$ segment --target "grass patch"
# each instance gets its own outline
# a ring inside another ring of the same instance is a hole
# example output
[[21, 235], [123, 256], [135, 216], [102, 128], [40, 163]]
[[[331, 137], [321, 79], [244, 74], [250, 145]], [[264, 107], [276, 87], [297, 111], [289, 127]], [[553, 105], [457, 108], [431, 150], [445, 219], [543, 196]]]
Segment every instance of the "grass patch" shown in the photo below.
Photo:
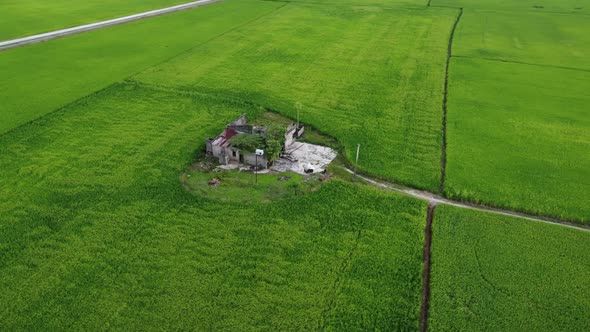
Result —
[[431, 292], [429, 330], [503, 331], [524, 330], [547, 331], [584, 330], [590, 323], [590, 282], [589, 265], [590, 233], [553, 225], [445, 206], [438, 206], [435, 211], [435, 219], [433, 223], [433, 240]]
[[214, 134], [228, 122], [244, 112], [255, 118], [259, 107], [181, 92], [156, 90], [128, 83], [118, 84], [0, 137], [0, 252], [0, 325], [4, 330], [107, 329], [144, 329], [148, 326], [182, 329], [214, 330], [417, 329], [425, 204], [417, 200], [333, 180], [314, 192], [264, 204], [248, 201], [228, 203], [191, 195], [182, 186], [178, 178], [196, 154], [204, 149], [204, 139]]
[[211, 94], [251, 101], [292, 118], [296, 117], [297, 109], [301, 109], [301, 121], [335, 137], [342, 143], [346, 157], [353, 160], [357, 144], [363, 144], [359, 168], [374, 175], [433, 190], [438, 187], [440, 172], [441, 144], [441, 107], [447, 40], [457, 11], [451, 9], [415, 10], [377, 10], [369, 11], [347, 7], [295, 4], [289, 5], [239, 30], [229, 33], [166, 63], [148, 70], [133, 79], [151, 84], [170, 85]]
[[[253, 203], [257, 202], [266, 203], [283, 199], [290, 199], [319, 188], [321, 183], [320, 174], [309, 176], [304, 176], [290, 172], [278, 174], [258, 174], [258, 182], [256, 183], [256, 175], [251, 172], [241, 172], [234, 170], [230, 171], [208, 172], [201, 170], [192, 170], [184, 173], [181, 179], [187, 190], [196, 195], [206, 197], [213, 200], [225, 202], [248, 202]], [[211, 183], [214, 179], [220, 180], [216, 186]]]

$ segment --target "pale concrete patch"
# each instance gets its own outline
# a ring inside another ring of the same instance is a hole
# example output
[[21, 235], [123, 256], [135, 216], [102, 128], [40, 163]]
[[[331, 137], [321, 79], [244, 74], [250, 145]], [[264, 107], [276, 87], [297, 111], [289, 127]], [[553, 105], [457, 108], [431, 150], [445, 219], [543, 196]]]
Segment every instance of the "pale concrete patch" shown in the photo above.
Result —
[[307, 143], [294, 142], [285, 153], [291, 156], [292, 161], [285, 158], [281, 158], [273, 163], [270, 169], [279, 172], [283, 172], [290, 171], [301, 174], [306, 174], [305, 171], [306, 165], [310, 165], [313, 169], [313, 173], [323, 172], [330, 163], [335, 159], [337, 155], [336, 151], [328, 147], [321, 146]]
[[[293, 142], [284, 153], [289, 158], [280, 158], [274, 162], [272, 166], [267, 169], [257, 171], [258, 174], [293, 172], [304, 175], [319, 173], [323, 172], [327, 167], [337, 156], [337, 152], [331, 148], [307, 143]], [[251, 167], [236, 162], [232, 162], [227, 165], [218, 165], [215, 170], [228, 170], [251, 171]], [[312, 173], [305, 173], [306, 168], [314, 169]]]
[[241, 164], [235, 163], [229, 163], [226, 165], [220, 165], [216, 167], [217, 169], [228, 170], [234, 170], [240, 168]]

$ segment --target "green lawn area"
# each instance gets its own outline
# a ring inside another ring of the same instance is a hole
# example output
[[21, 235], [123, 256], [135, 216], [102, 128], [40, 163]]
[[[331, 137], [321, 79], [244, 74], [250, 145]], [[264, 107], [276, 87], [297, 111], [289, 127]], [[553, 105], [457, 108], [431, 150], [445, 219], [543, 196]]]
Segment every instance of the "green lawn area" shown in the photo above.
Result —
[[189, 0], [88, 0], [81, 1], [60, 0], [3, 0], [0, 6], [0, 40], [6, 40], [75, 26], [120, 17], [188, 2]]
[[[235, 170], [227, 171], [210, 171], [198, 168], [191, 169], [181, 176], [181, 181], [183, 185], [187, 190], [195, 195], [207, 198], [211, 200], [221, 201], [229, 203], [265, 203], [288, 199], [292, 199], [295, 197], [318, 189], [322, 184], [319, 179], [319, 174], [312, 176], [305, 176], [290, 172], [277, 174], [258, 174], [258, 177], [255, 173]], [[220, 181], [217, 185], [211, 185], [212, 181], [216, 179]]]
[[558, 12], [580, 14], [586, 14], [590, 13], [590, 5], [587, 0], [432, 0], [431, 5], [436, 6], [442, 6], [461, 7], [469, 9], [476, 9], [504, 11], [526, 11], [543, 13], [552, 12]]
[[590, 102], [590, 73], [571, 70], [461, 58], [453, 58], [451, 66], [448, 116], [448, 134], [446, 194], [451, 197], [584, 222], [590, 222], [590, 208], [587, 204], [590, 179], [588, 172], [590, 164], [590, 119], [587, 106]]
[[431, 292], [429, 331], [584, 331], [590, 324], [590, 269], [590, 255], [590, 232], [577, 230], [543, 223], [438, 205], [435, 211], [433, 230]]
[[228, 1], [187, 11], [162, 16], [56, 40], [49, 42], [0, 52], [0, 72], [2, 76], [0, 83], [0, 134], [55, 110], [65, 105], [156, 64], [166, 60], [180, 53], [205, 42], [267, 13], [285, 4], [262, 1]]
[[453, 55], [476, 57], [557, 66], [577, 68], [590, 70], [590, 35], [586, 32], [590, 31], [590, 18], [586, 15], [544, 14], [513, 12], [496, 12], [465, 10], [455, 35], [453, 50]]
[[457, 12], [452, 9], [411, 10], [385, 10], [377, 8], [291, 4], [255, 22], [198, 47], [159, 66], [153, 67], [132, 78], [145, 83], [172, 86], [215, 95], [226, 96], [259, 104], [294, 118], [297, 104], [302, 105], [301, 120], [336, 138], [343, 144], [348, 159], [352, 160], [357, 144], [362, 145], [359, 167], [362, 171], [422, 188], [436, 190], [440, 174], [442, 111], [441, 107], [447, 40]]
[[286, 200], [262, 204], [249, 202], [230, 204], [190, 194], [183, 189], [179, 177], [204, 146], [204, 141], [243, 111], [254, 117], [259, 110], [251, 105], [198, 94], [148, 88], [131, 83], [117, 84], [0, 137], [0, 274], [0, 329], [5, 330], [96, 330], [103, 329], [134, 330], [154, 327], [175, 330], [274, 330], [353, 329], [417, 330], [420, 299], [425, 202], [333, 179], [318, 190]]

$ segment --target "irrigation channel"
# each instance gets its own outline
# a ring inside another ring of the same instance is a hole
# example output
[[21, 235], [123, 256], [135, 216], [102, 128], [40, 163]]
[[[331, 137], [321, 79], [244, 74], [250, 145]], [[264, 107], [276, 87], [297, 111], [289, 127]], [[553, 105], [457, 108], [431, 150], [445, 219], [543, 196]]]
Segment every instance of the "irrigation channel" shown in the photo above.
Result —
[[[455, 32], [463, 14], [463, 8], [459, 8], [459, 12], [457, 16], [449, 36], [446, 61], [444, 87], [442, 109], [443, 116], [442, 121], [442, 138], [441, 171], [439, 191], [442, 194], [444, 191], [444, 187], [446, 175], [446, 167], [447, 129], [447, 117], [448, 111], [447, 111], [449, 83], [449, 73], [450, 63], [452, 55], [452, 49]], [[430, 8], [430, 0], [428, 5]]]
[[535, 216], [523, 213], [464, 202], [454, 201], [429, 192], [414, 189], [391, 183], [384, 183], [358, 174], [354, 171], [346, 167], [341, 167], [347, 172], [359, 178], [376, 187], [394, 191], [406, 195], [429, 202], [424, 233], [425, 237], [425, 242], [423, 250], [423, 260], [424, 264], [420, 316], [419, 330], [423, 332], [427, 331], [429, 305], [430, 299], [430, 282], [431, 260], [432, 234], [432, 224], [434, 217], [435, 209], [438, 204], [444, 204], [462, 208], [515, 217], [574, 229], [583, 231], [590, 232], [590, 226], [582, 225], [577, 225], [571, 222], [545, 217]]
[[3, 41], [0, 41], [0, 51], [23, 46], [47, 41], [58, 38], [117, 25], [143, 19], [166, 14], [185, 10], [218, 2], [223, 0], [200, 0], [154, 10], [108, 20], [78, 26], [49, 32], [26, 37]]

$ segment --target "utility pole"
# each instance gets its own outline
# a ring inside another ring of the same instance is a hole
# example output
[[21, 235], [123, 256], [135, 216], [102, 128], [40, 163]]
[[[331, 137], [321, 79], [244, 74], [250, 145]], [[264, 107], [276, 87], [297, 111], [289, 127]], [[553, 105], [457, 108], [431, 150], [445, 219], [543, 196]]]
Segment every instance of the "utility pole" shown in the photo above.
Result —
[[300, 124], [300, 111], [302, 107], [302, 104], [298, 102], [296, 102], [295, 105], [297, 112], [297, 131], [299, 130]]
[[355, 168], [354, 173], [356, 176], [358, 166], [358, 162], [360, 150], [360, 144], [357, 144], [356, 158], [355, 163]]

